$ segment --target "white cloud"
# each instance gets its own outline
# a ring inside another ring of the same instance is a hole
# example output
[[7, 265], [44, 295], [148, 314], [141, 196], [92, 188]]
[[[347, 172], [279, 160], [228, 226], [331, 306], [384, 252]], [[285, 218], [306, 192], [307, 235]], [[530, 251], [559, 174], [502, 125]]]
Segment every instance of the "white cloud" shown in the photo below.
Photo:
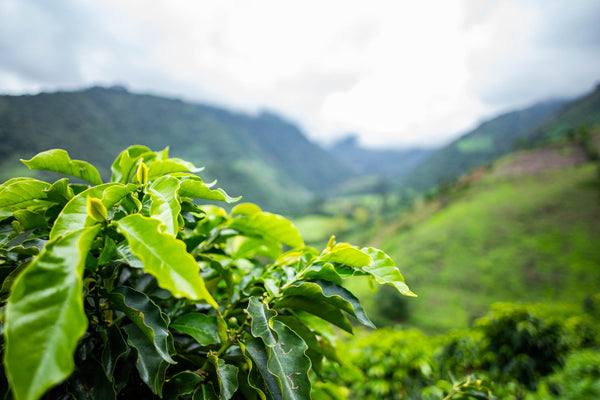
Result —
[[316, 140], [327, 141], [345, 131], [359, 132], [362, 142], [374, 146], [433, 144], [449, 140], [485, 115], [556, 95], [581, 93], [594, 85], [600, 66], [599, 31], [596, 22], [600, 9], [593, 0], [556, 0], [434, 1], [404, 2], [377, 0], [368, 3], [346, 0], [287, 2], [273, 0], [192, 2], [185, 0], [150, 2], [142, 0], [56, 0], [50, 4], [33, 0], [5, 0], [0, 5], [0, 88], [6, 92], [79, 87], [99, 83], [123, 83], [136, 91], [150, 91], [254, 111], [267, 106], [297, 121]]

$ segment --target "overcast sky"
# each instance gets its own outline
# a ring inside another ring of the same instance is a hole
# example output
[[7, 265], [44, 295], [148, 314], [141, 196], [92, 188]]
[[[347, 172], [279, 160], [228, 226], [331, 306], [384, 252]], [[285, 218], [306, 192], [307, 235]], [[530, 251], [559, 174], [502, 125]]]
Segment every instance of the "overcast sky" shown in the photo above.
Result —
[[0, 93], [16, 94], [81, 88], [96, 84], [123, 84], [134, 92], [148, 92], [252, 112], [268, 107], [295, 122], [314, 140], [326, 144], [346, 132], [357, 132], [363, 145], [375, 147], [433, 146], [447, 142], [488, 116], [552, 97], [576, 96], [592, 90], [600, 80], [600, 1], [596, 0], [413, 0], [365, 1], [335, 0], [269, 1], [179, 0], [0, 0]]

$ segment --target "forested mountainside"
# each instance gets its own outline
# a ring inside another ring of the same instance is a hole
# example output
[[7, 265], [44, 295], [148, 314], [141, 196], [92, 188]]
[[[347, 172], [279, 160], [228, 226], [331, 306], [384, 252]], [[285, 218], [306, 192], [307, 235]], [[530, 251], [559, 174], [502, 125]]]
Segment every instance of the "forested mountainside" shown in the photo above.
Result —
[[303, 205], [316, 193], [323, 193], [351, 176], [352, 171], [320, 147], [309, 141], [297, 126], [272, 113], [264, 112], [256, 116], [233, 112], [215, 107], [148, 95], [130, 93], [122, 87], [94, 87], [79, 91], [17, 96], [0, 96], [0, 174], [2, 178], [30, 173], [18, 160], [52, 148], [66, 149], [72, 158], [86, 160], [97, 166], [105, 180], [110, 177], [110, 166], [115, 155], [128, 145], [143, 144], [157, 151], [169, 145], [171, 156], [183, 158], [206, 168], [202, 175], [206, 180], [218, 179], [221, 186], [234, 195], [243, 193], [245, 201], [252, 201], [277, 211], [286, 211]]

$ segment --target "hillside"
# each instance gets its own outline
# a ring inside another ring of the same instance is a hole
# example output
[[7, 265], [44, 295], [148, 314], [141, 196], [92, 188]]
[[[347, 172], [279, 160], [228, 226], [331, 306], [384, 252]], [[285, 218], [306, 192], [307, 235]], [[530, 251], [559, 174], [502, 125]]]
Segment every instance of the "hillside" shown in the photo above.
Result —
[[536, 143], [560, 140], [560, 139], [581, 126], [585, 126], [591, 129], [600, 125], [600, 84], [592, 92], [566, 105], [545, 121], [538, 127], [525, 137], [525, 141]]
[[[568, 304], [580, 305], [587, 296], [597, 293], [600, 286], [600, 184], [597, 163], [588, 163], [580, 147], [565, 144], [526, 152], [514, 153], [498, 161], [490, 171], [479, 170], [463, 178], [450, 193], [418, 206], [410, 213], [388, 224], [372, 242], [390, 254], [403, 272], [408, 284], [420, 295], [417, 299], [397, 300], [409, 308], [409, 323], [430, 332], [465, 327], [475, 318], [481, 316], [493, 302], [543, 302], [551, 305]], [[373, 303], [382, 301], [376, 294]]]
[[412, 170], [410, 174], [400, 180], [401, 186], [422, 191], [427, 190], [445, 182], [450, 182], [472, 169], [486, 164], [505, 154], [513, 151], [519, 142], [528, 135], [547, 118], [557, 112], [566, 102], [562, 100], [555, 100], [536, 104], [525, 109], [506, 113], [482, 123], [476, 128], [435, 152]]
[[18, 160], [51, 148], [67, 149], [72, 158], [89, 161], [96, 165], [105, 179], [110, 177], [110, 164], [119, 151], [132, 144], [142, 144], [158, 150], [170, 145], [170, 154], [190, 161], [206, 168], [202, 175], [206, 180], [218, 179], [220, 185], [233, 195], [244, 194], [244, 200], [255, 202], [274, 211], [286, 211], [303, 205], [316, 193], [323, 193], [352, 175], [351, 171], [318, 146], [309, 141], [297, 127], [274, 114], [265, 112], [256, 116], [236, 113], [210, 106], [190, 103], [148, 95], [133, 94], [120, 87], [107, 88], [95, 87], [80, 91], [18, 96], [0, 96], [0, 179], [30, 173]]

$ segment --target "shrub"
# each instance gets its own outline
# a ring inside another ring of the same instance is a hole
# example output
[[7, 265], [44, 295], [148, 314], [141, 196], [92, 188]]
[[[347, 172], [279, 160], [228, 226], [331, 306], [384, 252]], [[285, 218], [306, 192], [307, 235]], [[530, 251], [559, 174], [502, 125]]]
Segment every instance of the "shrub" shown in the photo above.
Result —
[[324, 359], [337, 360], [330, 324], [352, 333], [350, 317], [367, 326], [373, 326], [356, 297], [341, 285], [344, 278], [366, 275], [379, 284], [389, 284], [405, 295], [412, 295], [398, 269], [384, 252], [373, 248], [360, 249], [331, 240], [322, 252], [306, 246], [292, 222], [249, 203], [239, 204], [229, 212], [214, 205], [199, 205], [192, 200], [236, 202], [221, 189], [214, 189], [194, 174], [199, 170], [186, 161], [168, 157], [168, 149], [156, 153], [143, 146], [132, 146], [121, 153], [112, 164], [112, 182], [103, 183], [95, 167], [85, 162], [71, 159], [64, 150], [49, 150], [23, 162], [30, 168], [64, 173], [86, 181], [91, 185], [71, 183], [66, 177], [51, 184], [33, 178], [14, 178], [0, 185], [0, 267], [2, 314], [3, 396], [9, 391], [18, 400], [45, 398], [110, 399], [120, 398], [213, 399], [302, 399], [310, 397], [311, 383]]

